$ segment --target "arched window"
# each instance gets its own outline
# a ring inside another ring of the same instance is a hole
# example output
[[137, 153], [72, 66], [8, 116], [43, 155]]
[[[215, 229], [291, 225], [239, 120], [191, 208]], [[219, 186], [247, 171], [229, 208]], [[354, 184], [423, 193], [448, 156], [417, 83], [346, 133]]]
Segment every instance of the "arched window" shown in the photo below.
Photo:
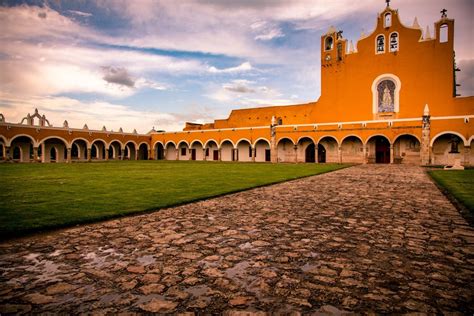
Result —
[[327, 36], [329, 37], [326, 37], [325, 42], [325, 48], [326, 52], [328, 50], [332, 50], [333, 48], [333, 38], [331, 36]]
[[442, 24], [440, 27], [440, 39], [439, 37], [440, 43], [442, 43], [448, 42], [448, 25], [446, 24]]
[[384, 17], [385, 17], [384, 22], [384, 27], [387, 28], [391, 27], [392, 21], [392, 17], [391, 13], [386, 13]]
[[395, 32], [390, 34], [390, 52], [393, 52], [398, 51], [399, 47], [398, 37], [398, 33]]
[[389, 79], [387, 79], [379, 82], [377, 86], [377, 101], [378, 112], [381, 113], [394, 112], [395, 110], [394, 106], [395, 96], [395, 82]]
[[342, 56], [343, 52], [342, 54], [342, 43], [338, 42], [340, 43], [337, 43], [337, 60], [340, 61], [341, 61], [343, 57]]
[[376, 52], [377, 54], [384, 53], [385, 51], [385, 39], [384, 35], [378, 35], [376, 39]]

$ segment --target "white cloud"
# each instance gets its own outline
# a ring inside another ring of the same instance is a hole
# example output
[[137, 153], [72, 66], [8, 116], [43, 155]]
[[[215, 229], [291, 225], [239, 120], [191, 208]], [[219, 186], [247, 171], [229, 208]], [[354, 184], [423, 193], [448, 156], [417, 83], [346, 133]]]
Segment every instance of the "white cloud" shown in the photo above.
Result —
[[253, 69], [252, 64], [251, 66], [250, 62], [244, 62], [238, 66], [234, 67], [219, 69], [213, 66], [209, 67], [208, 71], [212, 73], [235, 73], [249, 71]]

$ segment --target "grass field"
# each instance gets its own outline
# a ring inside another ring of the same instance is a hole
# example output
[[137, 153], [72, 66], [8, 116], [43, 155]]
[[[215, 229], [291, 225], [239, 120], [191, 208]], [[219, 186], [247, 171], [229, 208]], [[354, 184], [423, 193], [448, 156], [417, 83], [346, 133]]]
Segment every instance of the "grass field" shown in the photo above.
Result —
[[286, 164], [240, 163], [152, 161], [117, 162], [62, 164], [0, 164], [0, 239], [29, 232], [106, 219], [136, 212], [152, 210], [255, 187], [335, 170], [346, 166], [331, 164]]
[[437, 170], [429, 171], [429, 173], [434, 180], [441, 186], [444, 188], [460, 202], [470, 211], [471, 215], [474, 215], [474, 169], [468, 169], [466, 170], [452, 170], [448, 171], [442, 170]]

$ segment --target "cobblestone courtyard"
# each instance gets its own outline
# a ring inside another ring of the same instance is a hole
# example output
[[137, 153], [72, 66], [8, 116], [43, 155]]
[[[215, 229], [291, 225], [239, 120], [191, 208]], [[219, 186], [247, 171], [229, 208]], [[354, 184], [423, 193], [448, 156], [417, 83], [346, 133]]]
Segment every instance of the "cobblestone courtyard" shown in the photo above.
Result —
[[447, 199], [439, 191], [420, 167], [395, 165], [362, 165], [318, 176], [311, 177], [163, 210], [156, 213], [126, 218], [0, 243], [0, 313], [34, 312], [115, 313], [119, 311], [144, 312], [227, 312], [231, 314], [236, 311], [299, 312], [321, 311], [331, 313], [341, 311], [395, 313], [418, 311], [427, 313], [454, 312], [469, 314], [473, 313], [474, 232]]

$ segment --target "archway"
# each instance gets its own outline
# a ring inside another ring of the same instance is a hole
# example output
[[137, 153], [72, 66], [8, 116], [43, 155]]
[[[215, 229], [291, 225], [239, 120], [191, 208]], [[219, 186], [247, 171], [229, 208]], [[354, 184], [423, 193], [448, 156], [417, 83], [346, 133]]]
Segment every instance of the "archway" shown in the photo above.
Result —
[[221, 142], [220, 148], [221, 156], [221, 161], [233, 161], [235, 160], [234, 153], [234, 147], [233, 143], [229, 140], [223, 140], [225, 141]]
[[91, 150], [91, 158], [94, 159], [101, 160], [105, 159], [106, 155], [106, 144], [104, 141], [100, 140], [96, 140], [92, 143]]
[[457, 159], [463, 164], [464, 160], [464, 142], [462, 138], [455, 134], [451, 133], [447, 133], [438, 136], [434, 139], [432, 147], [432, 165], [453, 165]]
[[[10, 146], [11, 150], [12, 158], [14, 161], [21, 162], [29, 162], [34, 159], [33, 146], [33, 141], [30, 137], [26, 136], [18, 136], [11, 140]], [[15, 148], [19, 148], [19, 152], [18, 150], [15, 154]]]
[[71, 159], [74, 160], [82, 161], [87, 160], [87, 142], [81, 139], [77, 139], [75, 140], [74, 140], [71, 146]]
[[136, 154], [136, 145], [132, 142], [127, 142], [124, 149], [124, 159], [131, 160], [135, 160], [137, 159]]
[[181, 142], [178, 144], [178, 148], [179, 160], [189, 160], [188, 151], [189, 153], [189, 148], [187, 143], [185, 142]]
[[332, 163], [338, 163], [339, 161], [338, 147], [338, 143], [336, 139], [334, 137], [330, 136], [324, 136], [319, 140], [318, 145], [318, 162], [325, 163], [325, 162]]
[[315, 146], [314, 142], [311, 138], [307, 137], [302, 137], [302, 138], [298, 140], [297, 147], [297, 158], [299, 162], [313, 163], [316, 161]]
[[386, 164], [391, 162], [390, 153], [390, 142], [386, 136], [380, 135], [376, 135], [378, 136], [373, 136], [369, 139], [367, 143], [368, 154], [368, 163], [382, 163]]
[[147, 144], [143, 143], [139, 145], [138, 150], [138, 155], [137, 159], [140, 160], [148, 160], [148, 148]]
[[112, 141], [109, 146], [109, 150], [108, 154], [109, 156], [109, 160], [120, 160], [122, 157], [122, 146], [120, 142], [118, 141]]
[[172, 142], [168, 142], [165, 146], [165, 152], [164, 156], [166, 160], [177, 160], [177, 150], [176, 145]]
[[270, 144], [268, 140], [264, 139], [260, 139], [255, 142], [254, 146], [255, 150], [255, 161], [258, 162], [270, 162], [271, 160], [271, 153]]
[[413, 164], [421, 164], [421, 155], [420, 157], [421, 150], [420, 141], [413, 135], [406, 134], [398, 136], [393, 145], [394, 151], [394, 157], [393, 159], [394, 163]]
[[215, 140], [210, 140], [203, 146], [205, 146], [205, 150], [206, 160], [213, 161], [218, 161], [219, 159], [219, 152], [217, 142], [213, 141]]
[[363, 146], [362, 140], [356, 136], [349, 136], [344, 138], [341, 144], [341, 162], [346, 163], [364, 163], [364, 159]]
[[201, 142], [199, 141], [194, 141], [191, 145], [191, 160], [199, 160], [199, 161], [203, 160], [203, 146]]
[[287, 138], [283, 138], [278, 141], [277, 148], [278, 162], [295, 162], [296, 154], [295, 145], [291, 139]]
[[161, 160], [165, 159], [164, 154], [164, 146], [159, 142], [158, 141], [155, 145], [154, 151], [155, 153], [155, 159], [157, 160]]
[[3, 143], [0, 143], [0, 158], [1, 160], [5, 159], [5, 147]]
[[245, 139], [241, 139], [237, 144], [237, 153], [238, 151], [237, 157], [238, 155], [237, 160], [243, 162], [248, 162], [252, 161], [252, 147], [250, 141], [249, 141]]
[[65, 141], [61, 139], [56, 137], [52, 137], [42, 141], [41, 146], [43, 146], [42, 151], [43, 155], [42, 160], [44, 162], [62, 162], [67, 161], [67, 147]]

